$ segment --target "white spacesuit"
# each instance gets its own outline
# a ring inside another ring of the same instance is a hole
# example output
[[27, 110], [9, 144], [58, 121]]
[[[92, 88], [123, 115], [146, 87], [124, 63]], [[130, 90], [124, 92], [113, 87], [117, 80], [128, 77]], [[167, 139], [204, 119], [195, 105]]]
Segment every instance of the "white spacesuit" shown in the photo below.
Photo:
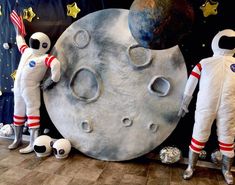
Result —
[[22, 54], [20, 62], [17, 71], [16, 78], [14, 84], [14, 115], [15, 135], [15, 139], [13, 143], [7, 148], [11, 149], [15, 149], [20, 145], [22, 137], [22, 131], [24, 124], [26, 120], [30, 131], [30, 144], [25, 148], [20, 150], [20, 153], [28, 153], [33, 151], [33, 143], [35, 139], [38, 135], [38, 131], [40, 126], [40, 114], [39, 110], [40, 106], [40, 84], [48, 68], [52, 69], [51, 70], [51, 80], [58, 83], [60, 76], [60, 63], [55, 57], [45, 53], [50, 49], [50, 40], [48, 36], [41, 32], [37, 32], [30, 37], [29, 44], [30, 47], [27, 46], [23, 37], [19, 35], [16, 36], [17, 45], [19, 49]]
[[184, 98], [179, 115], [183, 115], [184, 113], [189, 112], [187, 108], [191, 100], [194, 91], [199, 80], [200, 80], [195, 113], [195, 121], [189, 154], [189, 163], [188, 167], [184, 173], [184, 179], [188, 179], [192, 177], [193, 173], [198, 157], [198, 155], [204, 147], [210, 135], [213, 122], [216, 120], [218, 138], [220, 150], [223, 155], [223, 160], [222, 171], [226, 181], [229, 184], [233, 183], [233, 178], [230, 171], [234, 155], [234, 145], [233, 147], [235, 132], [235, 79], [235, 59], [233, 56], [235, 52], [235, 42], [232, 48], [229, 45], [226, 49], [226, 45], [222, 42], [231, 38], [234, 42], [235, 32], [232, 30], [227, 29], [218, 33], [214, 38], [212, 42], [212, 49], [215, 54], [211, 57], [201, 60], [200, 63], [195, 66], [187, 82], [184, 94]]

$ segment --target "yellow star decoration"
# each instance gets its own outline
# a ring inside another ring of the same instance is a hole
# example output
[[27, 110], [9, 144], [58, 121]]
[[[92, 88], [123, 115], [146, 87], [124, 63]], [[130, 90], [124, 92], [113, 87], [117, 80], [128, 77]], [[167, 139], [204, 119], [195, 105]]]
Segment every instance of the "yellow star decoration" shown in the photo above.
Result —
[[33, 19], [36, 15], [33, 11], [32, 7], [30, 7], [28, 8], [23, 10], [23, 19], [26, 19], [27, 21], [32, 22]]
[[210, 0], [207, 0], [200, 8], [203, 12], [204, 17], [208, 17], [210, 15], [216, 15], [218, 13], [217, 8], [219, 4], [219, 2], [214, 2]]
[[2, 6], [0, 4], [0, 16], [2, 16]]
[[73, 16], [71, 17], [76, 18], [78, 13], [81, 11], [79, 7], [78, 7], [76, 2], [75, 2], [71, 4], [68, 4], [67, 7], [67, 16]]
[[10, 75], [13, 80], [15, 81], [15, 77], [16, 77], [17, 70], [16, 70], [14, 71], [13, 71], [11, 75]]

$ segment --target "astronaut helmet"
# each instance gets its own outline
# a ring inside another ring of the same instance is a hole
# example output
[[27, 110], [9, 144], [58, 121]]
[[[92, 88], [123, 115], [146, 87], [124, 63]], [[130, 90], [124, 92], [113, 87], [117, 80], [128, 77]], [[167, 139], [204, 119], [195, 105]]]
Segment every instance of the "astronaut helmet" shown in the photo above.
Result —
[[69, 140], [67, 139], [58, 139], [58, 140], [54, 142], [53, 147], [53, 152], [56, 158], [61, 159], [67, 158], [69, 153], [71, 150], [71, 144]]
[[212, 42], [211, 46], [213, 51], [214, 55], [228, 55], [233, 56], [235, 52], [235, 31], [231, 29], [225, 29], [223, 30], [218, 32], [213, 39]]
[[50, 155], [52, 151], [52, 148], [53, 140], [50, 136], [44, 135], [40, 135], [42, 136], [37, 137], [34, 142], [33, 147], [37, 157], [45, 157]]
[[29, 44], [30, 48], [32, 48], [34, 54], [36, 54], [40, 55], [44, 54], [49, 51], [51, 44], [51, 42], [48, 36], [45, 34], [41, 32], [37, 32], [33, 34], [32, 34], [29, 40]]

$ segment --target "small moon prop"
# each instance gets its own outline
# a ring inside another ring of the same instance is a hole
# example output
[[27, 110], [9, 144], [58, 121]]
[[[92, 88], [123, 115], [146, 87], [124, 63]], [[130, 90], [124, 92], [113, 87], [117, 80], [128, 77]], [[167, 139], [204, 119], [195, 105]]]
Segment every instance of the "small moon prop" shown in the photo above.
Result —
[[185, 0], [135, 0], [131, 6], [130, 11], [128, 18], [129, 27], [133, 36], [140, 45], [146, 48], [155, 49], [164, 49], [172, 47], [180, 42], [183, 37], [189, 33], [193, 23], [194, 19], [194, 12], [192, 6]]
[[57, 83], [55, 87], [44, 92], [44, 99], [47, 111], [52, 121], [62, 136], [70, 141], [73, 147], [87, 155], [100, 160], [116, 161], [120, 161], [132, 159], [148, 153], [162, 143], [171, 133], [175, 128], [179, 120], [177, 115], [187, 78], [187, 72], [185, 63], [182, 54], [177, 46], [164, 50], [150, 50], [139, 46], [131, 34], [128, 27], [128, 10], [120, 9], [107, 9], [92, 13], [75, 22], [61, 35], [53, 49], [53, 53], [61, 62], [62, 69], [61, 74], [61, 80]]

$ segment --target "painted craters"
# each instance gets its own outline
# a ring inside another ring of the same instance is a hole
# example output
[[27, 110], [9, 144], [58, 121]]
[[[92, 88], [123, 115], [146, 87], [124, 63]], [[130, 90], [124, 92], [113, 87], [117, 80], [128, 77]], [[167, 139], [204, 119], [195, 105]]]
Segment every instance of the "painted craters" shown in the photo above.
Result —
[[162, 143], [171, 133], [177, 125], [178, 119], [176, 113], [179, 108], [181, 98], [187, 77], [187, 72], [183, 57], [178, 47], [176, 46], [166, 50], [149, 50], [138, 46], [131, 34], [128, 27], [128, 10], [116, 9], [108, 9], [89, 14], [71, 25], [61, 36], [53, 49], [62, 65], [62, 74], [61, 81], [51, 90], [44, 92], [44, 96], [45, 104], [52, 121], [63, 136], [71, 141], [72, 146], [89, 156], [102, 160], [121, 161], [135, 158], [147, 153]]

